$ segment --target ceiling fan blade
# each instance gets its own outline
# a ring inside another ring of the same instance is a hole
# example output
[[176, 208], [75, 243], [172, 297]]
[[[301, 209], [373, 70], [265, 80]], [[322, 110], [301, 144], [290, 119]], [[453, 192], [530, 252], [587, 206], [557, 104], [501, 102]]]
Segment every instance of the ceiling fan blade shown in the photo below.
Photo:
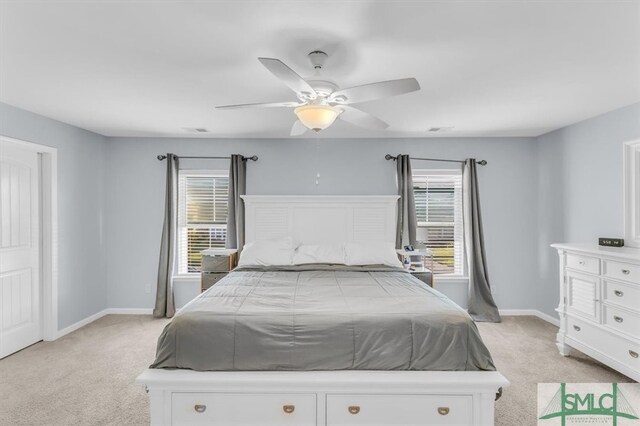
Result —
[[366, 129], [379, 130], [384, 130], [390, 126], [388, 124], [377, 117], [352, 106], [340, 105], [339, 109], [342, 109], [342, 113], [338, 117], [347, 122]]
[[280, 60], [273, 58], [258, 58], [259, 61], [271, 72], [289, 87], [297, 93], [308, 99], [314, 99], [318, 96], [313, 88], [298, 74]]
[[357, 103], [390, 97], [420, 90], [420, 86], [418, 82], [415, 78], [406, 78], [404, 79], [392, 80], [368, 84], [344, 89], [333, 92], [329, 97], [328, 102], [340, 105]]
[[293, 125], [291, 129], [290, 135], [293, 136], [299, 136], [305, 133], [308, 129], [306, 126], [304, 126], [300, 120], [296, 120]]
[[389, 124], [378, 118], [368, 113], [354, 107], [343, 105], [339, 107], [344, 111], [339, 116], [340, 119], [360, 127], [376, 130], [384, 130], [388, 128]]
[[232, 105], [216, 106], [215, 109], [228, 109], [249, 108], [261, 108], [284, 107], [296, 107], [305, 104], [301, 102], [273, 102], [271, 103], [258, 103], [242, 104]]

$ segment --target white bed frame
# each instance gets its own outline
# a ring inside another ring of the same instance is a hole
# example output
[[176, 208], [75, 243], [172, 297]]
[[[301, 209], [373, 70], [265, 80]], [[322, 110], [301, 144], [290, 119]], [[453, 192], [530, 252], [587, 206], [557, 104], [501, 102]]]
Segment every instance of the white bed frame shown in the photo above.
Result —
[[[198, 372], [187, 370], [162, 370], [148, 369], [137, 378], [137, 382], [146, 386], [149, 396], [152, 425], [278, 425], [331, 425], [467, 425], [488, 426], [494, 424], [494, 402], [497, 392], [510, 384], [499, 372], [455, 371], [436, 372], [426, 371], [330, 371], [290, 372], [268, 371], [244, 372]], [[244, 196], [246, 242], [289, 236], [304, 244], [355, 242], [395, 242], [397, 196]]]

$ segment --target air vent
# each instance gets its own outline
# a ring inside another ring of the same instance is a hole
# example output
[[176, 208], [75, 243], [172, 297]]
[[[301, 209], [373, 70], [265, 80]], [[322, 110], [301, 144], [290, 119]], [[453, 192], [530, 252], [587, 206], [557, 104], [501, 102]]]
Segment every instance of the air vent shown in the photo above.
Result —
[[191, 133], [207, 133], [209, 132], [208, 129], [204, 128], [183, 128], [183, 130], [184, 130]]
[[432, 127], [428, 129], [428, 132], [446, 132], [451, 131], [455, 128], [453, 127]]

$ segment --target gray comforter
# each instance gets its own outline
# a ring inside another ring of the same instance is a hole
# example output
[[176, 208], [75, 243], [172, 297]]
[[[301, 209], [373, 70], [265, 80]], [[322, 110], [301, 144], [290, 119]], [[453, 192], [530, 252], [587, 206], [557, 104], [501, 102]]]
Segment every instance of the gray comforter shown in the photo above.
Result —
[[475, 324], [467, 313], [446, 297], [399, 268], [379, 267], [356, 268], [325, 265], [307, 265], [296, 267], [260, 268], [239, 268], [181, 309], [163, 331], [158, 341], [156, 359], [150, 368], [177, 368], [197, 370], [349, 370], [495, 370], [491, 355], [482, 341]]

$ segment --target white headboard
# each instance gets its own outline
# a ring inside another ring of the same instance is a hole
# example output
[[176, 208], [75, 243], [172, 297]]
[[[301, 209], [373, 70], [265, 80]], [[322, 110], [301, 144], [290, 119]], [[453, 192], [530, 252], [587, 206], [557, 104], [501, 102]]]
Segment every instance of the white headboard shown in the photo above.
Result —
[[321, 195], [287, 196], [243, 195], [245, 206], [245, 242], [291, 236], [302, 244], [315, 244], [357, 242], [387, 242], [395, 244], [396, 225], [397, 195], [386, 196], [331, 196]]

